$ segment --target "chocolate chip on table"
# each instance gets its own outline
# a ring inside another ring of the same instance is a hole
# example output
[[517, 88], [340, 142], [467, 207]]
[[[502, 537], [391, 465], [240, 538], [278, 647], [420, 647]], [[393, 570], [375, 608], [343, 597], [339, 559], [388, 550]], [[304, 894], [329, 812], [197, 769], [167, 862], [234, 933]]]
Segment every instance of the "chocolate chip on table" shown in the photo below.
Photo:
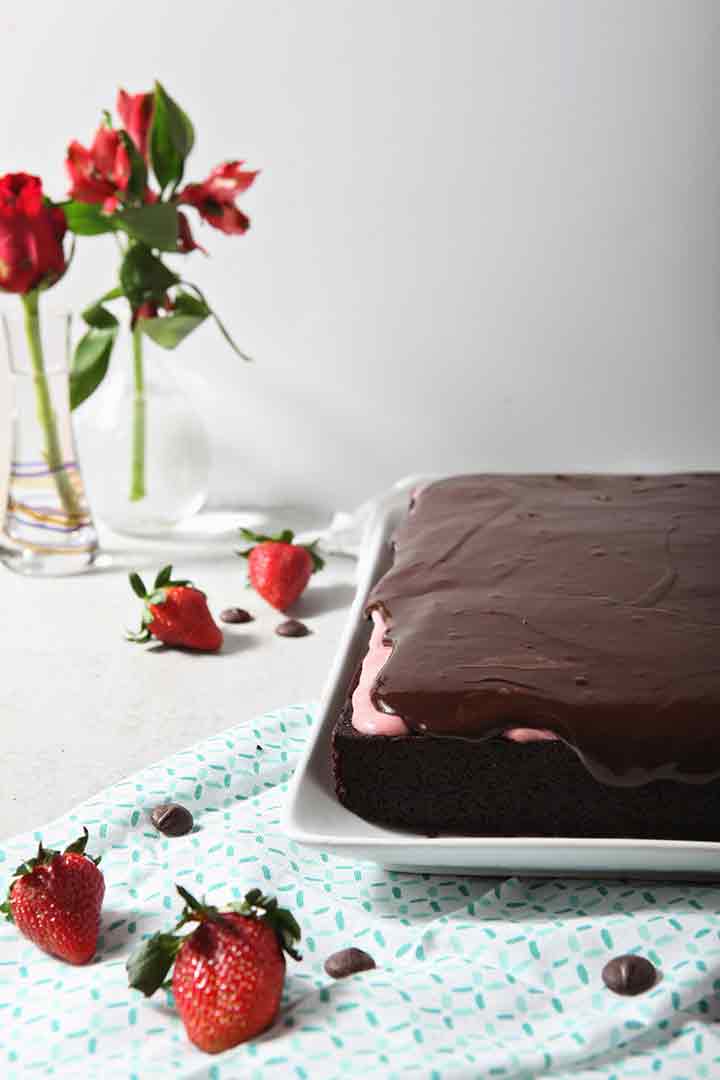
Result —
[[277, 625], [274, 632], [280, 636], [295, 637], [300, 637], [305, 636], [310, 633], [309, 628], [302, 622], [296, 619], [289, 619]]
[[156, 806], [151, 813], [151, 820], [156, 829], [165, 835], [175, 837], [185, 835], [193, 829], [194, 821], [191, 812], [181, 805], [172, 803]]
[[220, 614], [220, 620], [226, 623], [230, 623], [239, 624], [253, 621], [253, 616], [247, 610], [237, 607], [232, 607], [223, 610]]
[[363, 971], [374, 969], [376, 965], [372, 956], [363, 950], [354, 947], [350, 947], [338, 951], [327, 957], [324, 966], [326, 973], [333, 978], [338, 979], [344, 978]]
[[606, 986], [615, 993], [626, 996], [632, 996], [645, 992], [653, 986], [657, 979], [658, 972], [652, 963], [644, 957], [631, 954], [624, 954], [611, 959], [602, 970], [602, 979]]

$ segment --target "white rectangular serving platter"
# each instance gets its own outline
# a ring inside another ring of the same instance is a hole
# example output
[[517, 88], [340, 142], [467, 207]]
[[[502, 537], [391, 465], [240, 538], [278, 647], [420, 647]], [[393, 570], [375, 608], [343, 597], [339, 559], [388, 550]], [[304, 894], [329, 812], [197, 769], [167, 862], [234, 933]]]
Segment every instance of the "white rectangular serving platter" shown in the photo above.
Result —
[[392, 870], [438, 873], [446, 872], [493, 877], [516, 875], [701, 880], [720, 877], [720, 843], [663, 840], [444, 836], [433, 838], [372, 824], [345, 809], [336, 798], [330, 762], [332, 729], [342, 708], [352, 676], [368, 645], [369, 625], [363, 614], [369, 592], [391, 563], [390, 537], [407, 507], [407, 493], [400, 504], [384, 506], [368, 528], [358, 568], [357, 593], [322, 695], [318, 719], [290, 784], [285, 805], [284, 829], [291, 839], [307, 847], [355, 859], [372, 861]]

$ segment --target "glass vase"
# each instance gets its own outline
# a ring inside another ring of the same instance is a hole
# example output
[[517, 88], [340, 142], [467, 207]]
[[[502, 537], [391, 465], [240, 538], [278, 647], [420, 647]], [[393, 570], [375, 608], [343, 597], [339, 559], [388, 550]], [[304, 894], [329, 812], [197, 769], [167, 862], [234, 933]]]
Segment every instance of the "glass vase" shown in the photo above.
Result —
[[177, 379], [173, 364], [166, 359], [165, 351], [135, 331], [132, 335], [130, 353], [116, 347], [110, 374], [100, 388], [78, 411], [78, 432], [90, 497], [99, 519], [117, 533], [148, 537], [164, 535], [199, 512], [207, 498], [210, 463], [209, 441], [204, 425]]
[[70, 411], [69, 368], [71, 349], [71, 316], [63, 315], [39, 316], [37, 294], [25, 298], [25, 316], [2, 315], [2, 334], [10, 369], [13, 394], [11, 451], [6, 506], [0, 542], [0, 561], [17, 573], [39, 576], [65, 575], [81, 572], [93, 564], [99, 547], [80, 472]]

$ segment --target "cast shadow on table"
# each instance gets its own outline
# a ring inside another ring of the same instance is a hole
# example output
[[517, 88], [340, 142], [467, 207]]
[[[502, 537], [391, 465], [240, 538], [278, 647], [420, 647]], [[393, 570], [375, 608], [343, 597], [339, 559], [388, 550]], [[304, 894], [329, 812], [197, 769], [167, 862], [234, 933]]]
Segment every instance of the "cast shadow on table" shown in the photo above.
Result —
[[[116, 574], [125, 575], [132, 571], [140, 572], [157, 570], [169, 563], [185, 571], [187, 567], [200, 564], [207, 565], [209, 556], [207, 551], [189, 551], [171, 543], [158, 548], [157, 552], [148, 550], [104, 549], [95, 564], [84, 571], [84, 575]], [[220, 552], [212, 552], [212, 562], [226, 562], [229, 566], [237, 567], [239, 584], [245, 581], [245, 562], [231, 550]]]
[[245, 652], [259, 646], [263, 642], [258, 634], [250, 633], [235, 633], [224, 630], [224, 640], [221, 649], [214, 653], [206, 652], [199, 653], [192, 649], [184, 649], [178, 646], [171, 646], [158, 642], [153, 642], [144, 650], [146, 655], [160, 655], [170, 652], [185, 652], [191, 655], [200, 655], [212, 657], [220, 657]]
[[293, 617], [300, 619], [310, 618], [340, 609], [348, 607], [354, 598], [355, 590], [352, 585], [344, 583], [334, 583], [326, 585], [311, 580], [306, 593], [292, 606], [291, 613]]

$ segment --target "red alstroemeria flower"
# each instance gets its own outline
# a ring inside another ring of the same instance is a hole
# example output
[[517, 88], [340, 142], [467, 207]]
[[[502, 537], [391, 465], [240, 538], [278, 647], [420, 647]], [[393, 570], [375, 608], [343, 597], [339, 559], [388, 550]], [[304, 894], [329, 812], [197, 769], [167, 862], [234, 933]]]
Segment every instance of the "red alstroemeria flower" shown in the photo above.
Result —
[[10, 292], [24, 294], [31, 291], [41, 284], [50, 284], [62, 276], [66, 268], [66, 260], [62, 242], [66, 231], [65, 217], [61, 209], [45, 203], [40, 179], [21, 172], [0, 177], [0, 289]]
[[158, 317], [161, 311], [170, 312], [174, 309], [174, 304], [172, 299], [169, 295], [165, 295], [162, 301], [146, 300], [133, 309], [131, 321], [131, 327], [134, 327], [139, 319], [150, 319]]
[[246, 232], [250, 225], [249, 219], [235, 204], [236, 197], [250, 187], [259, 173], [242, 169], [243, 161], [231, 161], [216, 167], [204, 182], [197, 184], [188, 184], [179, 194], [177, 202], [195, 207], [208, 223], [227, 234], [241, 234]]
[[68, 147], [66, 166], [71, 180], [70, 197], [79, 201], [102, 205], [104, 210], [113, 211], [118, 203], [118, 196], [127, 189], [131, 171], [129, 155], [117, 131], [102, 126], [97, 132], [91, 148], [87, 149], [75, 140]]
[[201, 245], [197, 244], [193, 236], [189, 222], [186, 215], [182, 211], [178, 211], [178, 252], [188, 254], [195, 250], [199, 250], [206, 254], [208, 252]]
[[153, 115], [154, 97], [152, 93], [129, 94], [121, 88], [117, 94], [116, 106], [122, 125], [143, 157], [147, 162], [149, 133]]

